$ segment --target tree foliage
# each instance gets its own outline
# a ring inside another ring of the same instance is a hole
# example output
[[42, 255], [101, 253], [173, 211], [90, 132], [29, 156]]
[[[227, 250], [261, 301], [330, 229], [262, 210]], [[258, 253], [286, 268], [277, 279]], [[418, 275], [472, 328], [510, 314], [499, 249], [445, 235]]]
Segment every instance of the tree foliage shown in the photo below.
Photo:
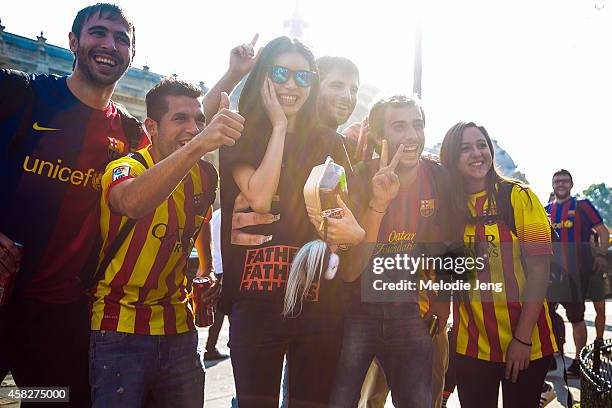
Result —
[[605, 183], [601, 183], [597, 184], [592, 184], [590, 187], [583, 191], [582, 197], [589, 199], [598, 211], [604, 220], [604, 222], [608, 227], [612, 227], [612, 188], [605, 185]]

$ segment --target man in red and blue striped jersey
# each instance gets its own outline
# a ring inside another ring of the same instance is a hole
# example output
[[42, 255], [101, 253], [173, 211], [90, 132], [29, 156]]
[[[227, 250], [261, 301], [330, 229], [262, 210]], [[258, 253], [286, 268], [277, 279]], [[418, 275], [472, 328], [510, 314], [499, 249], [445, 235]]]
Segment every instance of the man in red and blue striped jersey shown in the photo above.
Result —
[[[587, 344], [587, 332], [584, 317], [586, 299], [593, 300], [596, 312], [595, 326], [596, 330], [596, 343], [602, 343], [605, 324], [605, 300], [601, 275], [606, 269], [606, 256], [609, 243], [609, 233], [600, 215], [588, 199], [578, 199], [570, 194], [574, 182], [569, 171], [563, 169], [554, 173], [552, 183], [555, 199], [545, 207], [552, 225], [559, 237], [559, 243], [556, 248], [554, 261], [551, 267], [551, 274], [556, 281], [562, 282], [562, 288], [568, 289], [566, 298], [560, 302], [565, 307], [568, 320], [572, 323], [574, 340], [576, 348], [576, 357], [567, 372], [572, 375], [579, 375], [579, 366], [578, 357], [581, 349]], [[597, 235], [594, 251], [597, 256], [593, 257], [590, 241], [594, 231]]]
[[[87, 407], [90, 403], [88, 372], [89, 319], [88, 304], [83, 281], [93, 273], [90, 254], [97, 262], [100, 210], [101, 179], [106, 164], [147, 142], [137, 120], [122, 112], [123, 108], [111, 100], [116, 84], [131, 64], [135, 53], [134, 26], [122, 10], [114, 4], [101, 3], [80, 9], [75, 18], [69, 36], [70, 49], [75, 56], [73, 71], [69, 76], [34, 74], [4, 69], [0, 70], [0, 210], [0, 275], [18, 274], [10, 303], [0, 307], [0, 381], [10, 371], [19, 387], [42, 387], [61, 386], [70, 388], [70, 402], [61, 406]], [[252, 43], [232, 49], [229, 69], [202, 101], [204, 113], [212, 117], [219, 105], [221, 90], [230, 91], [255, 63]], [[15, 243], [24, 245], [20, 253]]]

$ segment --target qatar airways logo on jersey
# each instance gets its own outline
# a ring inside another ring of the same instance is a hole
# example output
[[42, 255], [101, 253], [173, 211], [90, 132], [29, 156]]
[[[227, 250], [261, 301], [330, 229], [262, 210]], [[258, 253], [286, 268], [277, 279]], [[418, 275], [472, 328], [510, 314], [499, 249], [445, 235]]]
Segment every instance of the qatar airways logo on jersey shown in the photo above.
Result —
[[97, 172], [92, 167], [86, 171], [77, 170], [63, 165], [60, 158], [55, 163], [34, 158], [28, 155], [24, 157], [23, 168], [25, 172], [38, 175], [62, 182], [72, 184], [76, 186], [89, 187], [97, 191], [101, 190], [101, 184], [102, 172]]

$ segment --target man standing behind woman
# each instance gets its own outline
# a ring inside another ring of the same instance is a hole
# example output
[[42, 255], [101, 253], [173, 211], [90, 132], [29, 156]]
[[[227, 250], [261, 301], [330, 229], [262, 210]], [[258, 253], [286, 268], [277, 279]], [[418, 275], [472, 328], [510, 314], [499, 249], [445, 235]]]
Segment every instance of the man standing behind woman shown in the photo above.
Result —
[[[291, 262], [301, 245], [318, 237], [317, 231], [309, 220], [304, 201], [303, 188], [312, 168], [323, 163], [328, 155], [348, 170], [350, 163], [339, 135], [317, 127], [315, 110], [319, 87], [315, 61], [311, 51], [297, 40], [279, 37], [268, 44], [263, 50], [245, 85], [240, 98], [239, 109], [245, 120], [244, 138], [233, 148], [221, 150], [220, 156], [222, 223], [222, 242], [226, 290], [223, 295], [231, 304], [230, 327], [230, 347], [239, 407], [244, 408], [277, 406], [283, 360], [286, 353], [289, 367], [289, 406], [327, 407], [340, 346], [342, 323], [338, 302], [339, 279], [316, 282], [298, 317], [285, 319], [282, 315], [285, 286]], [[231, 218], [235, 202], [247, 211], [278, 214], [277, 221], [272, 224], [255, 226], [245, 231], [267, 235], [267, 242], [248, 249], [231, 244]], [[337, 243], [358, 243], [366, 235], [345, 205], [345, 217], [329, 225], [328, 234]]]
[[497, 408], [499, 385], [502, 384], [504, 407], [538, 407], [543, 383], [553, 354], [557, 350], [545, 297], [549, 275], [549, 258], [552, 252], [549, 222], [543, 207], [530, 189], [500, 175], [495, 169], [493, 144], [485, 128], [472, 123], [459, 122], [447, 132], [441, 148], [440, 159], [450, 172], [453, 219], [457, 223], [456, 238], [463, 239], [468, 255], [485, 258], [485, 267], [467, 275], [465, 279], [473, 285], [477, 280], [482, 283], [503, 283], [503, 290], [499, 292], [477, 289], [454, 295], [453, 325], [456, 337], [456, 354], [457, 385], [461, 407]]

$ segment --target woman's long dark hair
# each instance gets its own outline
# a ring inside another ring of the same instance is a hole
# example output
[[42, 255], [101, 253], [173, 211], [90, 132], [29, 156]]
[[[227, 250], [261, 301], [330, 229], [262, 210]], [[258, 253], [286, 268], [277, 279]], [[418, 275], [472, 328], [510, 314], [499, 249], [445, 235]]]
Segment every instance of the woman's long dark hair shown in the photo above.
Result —
[[490, 151], [493, 163], [486, 175], [485, 189], [487, 198], [487, 211], [491, 208], [492, 204], [496, 203], [497, 209], [501, 214], [504, 211], [512, 211], [511, 203], [508, 203], [500, 199], [496, 186], [501, 183], [509, 183], [518, 185], [522, 187], [520, 181], [510, 178], [501, 175], [496, 168], [494, 160], [495, 156], [494, 147], [491, 139], [486, 129], [482, 126], [477, 125], [473, 122], [458, 122], [449, 129], [444, 138], [440, 151], [440, 161], [448, 170], [450, 178], [451, 198], [451, 211], [457, 217], [453, 219], [463, 220], [464, 222], [457, 223], [457, 232], [463, 235], [463, 230], [465, 223], [469, 223], [472, 217], [467, 204], [469, 201], [469, 194], [466, 189], [465, 181], [458, 168], [458, 164], [461, 152], [461, 147], [464, 131], [469, 128], [475, 128], [482, 132], [485, 138]]
[[[272, 131], [272, 125], [265, 110], [261, 96], [262, 85], [276, 58], [281, 55], [288, 52], [297, 52], [307, 60], [311, 71], [318, 73], [314, 55], [310, 49], [298, 40], [283, 36], [271, 41], [264, 47], [245, 84], [239, 99], [239, 112], [245, 119], [245, 125], [241, 138], [253, 146], [255, 151], [260, 152], [262, 146], [264, 153]], [[295, 127], [298, 138], [306, 135], [314, 126], [316, 122], [316, 102], [319, 91], [319, 80], [315, 79], [310, 88], [309, 96], [297, 114]]]

